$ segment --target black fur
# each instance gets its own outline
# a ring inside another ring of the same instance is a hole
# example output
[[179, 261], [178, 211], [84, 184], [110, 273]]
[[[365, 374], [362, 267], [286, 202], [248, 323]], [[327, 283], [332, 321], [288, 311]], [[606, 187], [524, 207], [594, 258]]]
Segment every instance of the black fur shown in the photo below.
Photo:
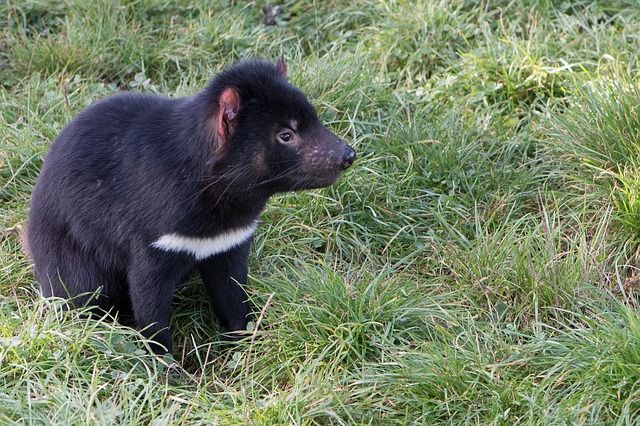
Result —
[[[141, 94], [123, 93], [96, 103], [79, 113], [55, 140], [46, 159], [32, 196], [27, 236], [36, 276], [44, 296], [71, 297], [76, 305], [90, 303], [106, 310], [114, 308], [124, 317], [131, 317], [137, 326], [146, 328], [145, 333], [170, 351], [172, 347], [169, 327], [170, 305], [176, 285], [193, 270], [198, 269], [208, 290], [214, 310], [222, 326], [230, 332], [246, 329], [249, 311], [246, 293], [237, 283], [245, 283], [250, 240], [225, 252], [199, 261], [190, 253], [164, 251], [150, 246], [162, 235], [174, 233], [197, 238], [214, 237], [222, 232], [246, 226], [257, 220], [269, 197], [277, 192], [327, 186], [354, 161], [355, 152], [320, 123], [313, 108], [302, 93], [286, 81], [284, 62], [245, 61], [221, 73], [202, 91], [191, 97], [176, 99]], [[92, 301], [87, 294], [99, 290], [99, 296]], [[289, 142], [283, 132], [293, 137]]]

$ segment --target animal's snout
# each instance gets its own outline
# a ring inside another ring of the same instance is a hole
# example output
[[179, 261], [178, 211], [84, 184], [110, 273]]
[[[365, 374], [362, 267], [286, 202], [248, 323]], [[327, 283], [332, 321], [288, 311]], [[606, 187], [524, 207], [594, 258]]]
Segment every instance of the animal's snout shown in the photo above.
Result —
[[343, 155], [341, 166], [343, 170], [345, 170], [351, 166], [354, 162], [356, 158], [356, 153], [354, 149], [349, 146], [346, 146]]

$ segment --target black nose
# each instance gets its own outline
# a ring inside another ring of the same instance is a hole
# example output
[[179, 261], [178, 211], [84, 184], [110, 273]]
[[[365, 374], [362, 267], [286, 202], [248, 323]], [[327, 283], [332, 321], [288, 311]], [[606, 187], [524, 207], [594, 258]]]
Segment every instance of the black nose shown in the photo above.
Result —
[[356, 153], [351, 147], [347, 146], [345, 149], [343, 158], [342, 163], [342, 169], [345, 170], [351, 166], [354, 162], [356, 158]]

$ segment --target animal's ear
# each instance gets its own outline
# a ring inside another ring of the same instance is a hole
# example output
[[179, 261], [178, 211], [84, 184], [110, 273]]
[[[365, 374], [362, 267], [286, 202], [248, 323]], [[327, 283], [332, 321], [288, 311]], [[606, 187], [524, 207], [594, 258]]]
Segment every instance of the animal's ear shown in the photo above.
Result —
[[281, 54], [278, 59], [276, 66], [278, 73], [284, 78], [288, 77], [287, 76], [287, 66], [285, 60], [284, 54]]
[[221, 93], [218, 100], [217, 133], [222, 143], [222, 148], [228, 143], [235, 130], [237, 119], [237, 115], [240, 108], [240, 97], [236, 90], [232, 88], [225, 88]]

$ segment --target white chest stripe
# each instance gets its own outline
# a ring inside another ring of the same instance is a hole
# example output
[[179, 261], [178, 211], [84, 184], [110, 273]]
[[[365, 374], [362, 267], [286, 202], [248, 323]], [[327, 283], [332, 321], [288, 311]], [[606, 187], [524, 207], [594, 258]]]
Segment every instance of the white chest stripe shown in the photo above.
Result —
[[194, 255], [197, 260], [201, 260], [216, 254], [225, 252], [232, 248], [241, 244], [249, 239], [256, 230], [258, 223], [256, 222], [248, 226], [226, 231], [214, 237], [208, 238], [187, 237], [174, 233], [162, 235], [159, 239], [151, 244], [152, 247], [163, 250], [173, 252], [186, 252]]

